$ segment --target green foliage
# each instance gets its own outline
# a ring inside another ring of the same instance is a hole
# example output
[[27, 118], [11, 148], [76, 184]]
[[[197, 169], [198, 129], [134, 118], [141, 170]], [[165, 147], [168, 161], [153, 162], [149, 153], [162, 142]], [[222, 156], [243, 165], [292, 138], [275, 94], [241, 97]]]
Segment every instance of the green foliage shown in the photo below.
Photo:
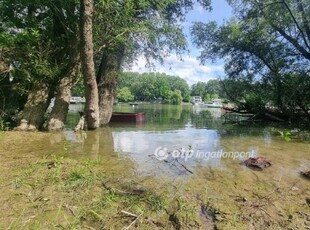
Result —
[[183, 99], [181, 93], [181, 91], [179, 90], [175, 90], [173, 91], [169, 91], [168, 93], [168, 97], [166, 98], [166, 102], [168, 102], [170, 104], [179, 105], [181, 104]]
[[0, 71], [0, 87], [1, 97], [0, 108], [4, 110], [8, 114], [15, 113], [22, 109], [29, 91], [42, 86], [42, 84], [49, 85], [52, 90], [58, 82], [67, 72], [71, 64], [69, 58], [76, 40], [78, 16], [74, 11], [78, 5], [75, 0], [61, 1], [45, 1], [41, 0], [29, 1], [18, 0], [16, 1], [2, 0], [0, 4], [1, 19], [0, 24], [0, 67], [4, 62], [6, 66], [6, 71]]
[[10, 127], [10, 122], [5, 122], [5, 121], [0, 115], [0, 131], [8, 131]]
[[245, 107], [248, 111], [252, 111], [256, 113], [263, 111], [266, 103], [260, 95], [253, 93], [248, 93], [250, 94], [246, 94], [245, 99]]
[[199, 82], [197, 83], [192, 85], [191, 88], [191, 95], [194, 96], [199, 96], [204, 97], [204, 95], [206, 92], [206, 83], [204, 82]]
[[[283, 1], [267, 0], [235, 0], [233, 1], [228, 1], [233, 8], [236, 18], [233, 18], [219, 27], [216, 22], [203, 23], [199, 22], [195, 23], [191, 29], [194, 43], [202, 50], [199, 58], [203, 63], [210, 59], [213, 60], [218, 58], [225, 59], [225, 68], [228, 78], [225, 83], [225, 93], [228, 98], [242, 107], [247, 107], [252, 112], [256, 112], [261, 109], [265, 109], [264, 105], [268, 103], [276, 106], [278, 110], [290, 116], [296, 112], [297, 107], [301, 108], [305, 111], [309, 110], [310, 100], [308, 91], [305, 86], [309, 86], [310, 37], [309, 28], [310, 15], [308, 2], [302, 0], [298, 1], [292, 0]], [[305, 95], [303, 98], [299, 95]]]
[[[28, 1], [20, 0], [13, 1], [9, 0], [1, 0], [0, 5], [1, 18], [0, 25], [0, 92], [5, 100], [1, 100], [0, 109], [10, 106], [10, 110], [17, 112], [23, 108], [28, 94], [32, 90], [45, 84], [51, 89], [51, 96], [57, 89], [60, 80], [69, 73], [75, 65], [73, 56], [78, 52], [80, 47], [79, 40], [80, 2], [75, 0], [55, 1], [32, 0]], [[131, 0], [112, 1], [108, 0], [95, 0], [94, 5], [93, 30], [96, 67], [103, 53], [108, 56], [117, 52], [121, 63], [130, 64], [139, 56], [144, 55], [151, 66], [152, 59], [162, 61], [167, 54], [174, 53], [180, 55], [186, 50], [187, 44], [181, 22], [185, 20], [186, 13], [194, 7], [197, 1], [189, 0], [171, 0], [163, 1], [143, 0], [139, 1]], [[140, 99], [149, 100], [160, 97], [164, 98], [168, 96], [169, 90], [180, 90], [184, 99], [189, 101], [189, 91], [186, 83], [179, 81], [177, 85], [173, 85], [174, 80], [156, 79], [156, 83], [145, 76], [142, 86], [138, 82], [128, 89]], [[80, 96], [84, 95], [83, 88], [80, 83], [73, 90], [73, 95]], [[210, 0], [199, 0], [198, 3], [202, 5], [205, 9], [210, 10]]]
[[72, 89], [72, 95], [75, 96], [84, 97], [85, 93], [85, 85], [84, 85], [82, 77], [80, 77], [78, 81]]
[[118, 84], [118, 90], [120, 93], [122, 89], [127, 88], [134, 96], [135, 100], [148, 101], [152, 101], [157, 99], [161, 99], [169, 103], [176, 104], [180, 104], [184, 99], [188, 100], [190, 94], [190, 90], [187, 82], [179, 77], [158, 73], [144, 73], [142, 74], [129, 72], [125, 72], [120, 76]]
[[206, 82], [199, 82], [195, 84], [192, 85], [191, 90], [191, 95], [194, 96], [201, 96], [205, 102], [211, 101], [213, 99], [221, 97], [225, 97], [225, 95], [222, 88], [220, 84], [220, 81], [215, 79], [213, 79]]
[[290, 141], [293, 139], [291, 137], [292, 133], [288, 131], [284, 133], [284, 138], [286, 141]]
[[133, 95], [128, 87], [124, 87], [120, 89], [119, 90], [117, 93], [117, 99], [122, 102], [124, 102], [133, 101], [134, 99], [134, 95]]
[[[147, 59], [149, 66], [153, 60], [163, 61], [164, 55], [174, 52], [179, 55], [185, 51], [187, 46], [187, 42], [182, 30], [182, 21], [184, 21], [186, 13], [193, 8], [196, 1], [190, 0], [185, 1], [181, 0], [170, 0], [164, 1], [142, 0], [142, 1], [128, 0], [114, 1], [106, 0], [95, 1], [94, 34], [95, 50], [100, 50], [104, 49], [105, 52], [110, 52], [121, 47], [125, 48], [124, 58], [126, 62], [130, 63], [139, 56], [143, 55]], [[210, 10], [210, 0], [200, 0], [199, 3], [208, 10]]]

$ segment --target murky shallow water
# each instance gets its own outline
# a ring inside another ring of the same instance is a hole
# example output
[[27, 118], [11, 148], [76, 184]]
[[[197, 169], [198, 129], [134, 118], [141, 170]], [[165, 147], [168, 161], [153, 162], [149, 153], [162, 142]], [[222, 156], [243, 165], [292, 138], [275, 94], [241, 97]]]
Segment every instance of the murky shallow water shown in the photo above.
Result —
[[[3, 161], [1, 166], [6, 175], [0, 178], [2, 200], [6, 205], [2, 207], [2, 222], [14, 223], [16, 215], [25, 216], [25, 224], [33, 215], [33, 206], [20, 196], [16, 199], [16, 193], [34, 198], [37, 193], [50, 199], [52, 204], [61, 204], [60, 200], [68, 196], [67, 192], [57, 195], [59, 187], [35, 189], [46, 180], [56, 184], [68, 177], [70, 171], [77, 168], [77, 172], [89, 164], [98, 164], [95, 173], [101, 172], [104, 181], [113, 181], [112, 186], [121, 185], [134, 182], [160, 194], [168, 201], [181, 200], [188, 209], [184, 208], [178, 215], [187, 217], [192, 212], [197, 222], [201, 204], [209, 204], [218, 211], [218, 215], [223, 221], [217, 220], [220, 229], [265, 229], [268, 224], [272, 223], [272, 229], [281, 229], [285, 228], [300, 229], [305, 226], [310, 226], [309, 202], [310, 198], [309, 181], [298, 174], [302, 170], [310, 170], [310, 141], [307, 133], [301, 138], [294, 137], [291, 141], [285, 140], [285, 132], [295, 127], [284, 127], [238, 125], [224, 124], [221, 109], [207, 110], [190, 106], [142, 105], [135, 107], [120, 105], [115, 107], [115, 111], [142, 111], [146, 113], [146, 121], [141, 124], [113, 124], [95, 131], [75, 133], [71, 130], [78, 121], [78, 113], [73, 109], [69, 117], [68, 128], [65, 132], [50, 134], [36, 134], [38, 139], [28, 142], [32, 134], [12, 132], [6, 135], [4, 148], [0, 145], [0, 157]], [[259, 156], [264, 156], [273, 162], [272, 167], [259, 171], [252, 170], [240, 164], [245, 157], [247, 152]], [[101, 183], [89, 189], [98, 197], [101, 193]], [[189, 159], [178, 158], [178, 162], [171, 158], [173, 154], [179, 154], [183, 151]], [[59, 162], [59, 166], [49, 170], [46, 163], [51, 162]], [[22, 203], [29, 212], [25, 214], [17, 212]], [[169, 156], [163, 160], [162, 158], [167, 152]], [[42, 215], [51, 215], [41, 210]], [[25, 187], [19, 184], [25, 180]], [[23, 143], [13, 143], [21, 139]], [[51, 207], [58, 212], [58, 207]], [[283, 131], [283, 137], [279, 134]]]
[[[139, 174], [157, 176], [185, 175], [189, 173], [179, 164], [170, 164], [172, 156], [184, 156], [178, 158], [180, 162], [193, 172], [199, 166], [212, 167], [229, 170], [243, 169], [239, 162], [250, 156], [264, 156], [270, 159], [274, 164], [275, 173], [285, 174], [287, 172], [294, 174], [298, 177], [298, 171], [310, 168], [310, 142], [306, 140], [295, 140], [287, 141], [279, 135], [274, 135], [285, 129], [266, 126], [244, 126], [224, 124], [224, 120], [221, 117], [222, 113], [220, 109], [205, 109], [189, 106], [151, 105], [141, 105], [134, 107], [126, 105], [119, 105], [114, 108], [115, 111], [133, 111], [146, 113], [146, 121], [141, 124], [129, 124], [113, 123], [109, 126], [94, 132], [87, 132], [80, 134], [76, 134], [71, 131], [66, 131], [66, 138], [73, 146], [72, 157], [111, 156], [117, 155], [121, 159], [125, 158], [134, 162], [136, 170]], [[77, 117], [71, 116], [70, 124], [76, 123]], [[170, 163], [163, 161], [167, 157]], [[287, 130], [294, 128], [290, 126]]]

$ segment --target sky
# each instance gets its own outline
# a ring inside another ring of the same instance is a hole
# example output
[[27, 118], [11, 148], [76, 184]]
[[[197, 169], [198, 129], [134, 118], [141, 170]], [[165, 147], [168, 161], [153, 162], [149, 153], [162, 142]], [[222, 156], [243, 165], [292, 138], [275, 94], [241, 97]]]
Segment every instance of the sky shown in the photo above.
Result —
[[199, 51], [191, 42], [189, 31], [190, 31], [190, 27], [194, 21], [198, 21], [207, 22], [215, 20], [219, 24], [223, 23], [224, 21], [229, 19], [232, 15], [232, 10], [228, 5], [225, 0], [212, 0], [212, 6], [213, 10], [210, 12], [205, 11], [201, 6], [197, 5], [195, 7], [192, 11], [188, 13], [186, 20], [184, 24], [184, 33], [186, 34], [189, 45], [190, 54], [184, 54], [181, 61], [176, 56], [172, 55], [164, 59], [164, 65], [160, 65], [159, 63], [155, 64], [155, 69], [151, 69], [146, 68], [146, 60], [142, 57], [138, 58], [137, 62], [133, 65], [129, 71], [142, 73], [145, 72], [155, 72], [165, 73], [169, 75], [178, 76], [186, 80], [190, 86], [200, 81], [206, 82], [211, 79], [215, 79], [224, 76], [223, 61], [219, 60], [213, 63], [209, 62], [202, 66], [197, 58], [199, 55]]

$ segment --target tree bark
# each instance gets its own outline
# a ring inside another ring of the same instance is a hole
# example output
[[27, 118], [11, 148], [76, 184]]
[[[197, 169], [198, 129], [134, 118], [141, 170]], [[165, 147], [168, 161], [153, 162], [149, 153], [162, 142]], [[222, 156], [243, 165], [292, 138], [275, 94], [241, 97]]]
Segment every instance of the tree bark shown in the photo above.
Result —
[[64, 129], [64, 124], [66, 120], [68, 112], [70, 101], [71, 95], [71, 91], [72, 87], [76, 84], [78, 77], [80, 65], [79, 64], [79, 54], [76, 58], [75, 64], [71, 67], [71, 69], [67, 75], [63, 78], [60, 81], [56, 95], [55, 99], [55, 103], [51, 112], [47, 127], [48, 131], [59, 131]]
[[42, 84], [40, 88], [36, 88], [32, 90], [29, 94], [27, 98], [27, 102], [26, 103], [19, 119], [19, 123], [20, 122], [19, 126], [15, 128], [15, 130], [24, 131], [32, 131], [39, 130], [41, 129], [44, 122], [44, 116], [47, 109], [49, 105], [51, 98], [50, 92], [50, 88], [48, 84]]
[[81, 8], [81, 19], [80, 23], [81, 29], [81, 61], [82, 71], [84, 79], [86, 104], [85, 105], [85, 116], [87, 124], [88, 129], [95, 129], [99, 127], [99, 104], [97, 84], [95, 74], [94, 62], [93, 57], [93, 39], [92, 30], [93, 24], [92, 26], [93, 8], [93, 0], [80, 0]]
[[103, 53], [97, 77], [98, 88], [99, 98], [99, 106], [100, 126], [103, 126], [109, 123], [112, 115], [113, 105], [115, 100], [116, 92], [116, 84], [119, 72], [122, 62], [124, 55], [124, 49], [122, 46], [117, 49], [113, 51], [105, 52]]

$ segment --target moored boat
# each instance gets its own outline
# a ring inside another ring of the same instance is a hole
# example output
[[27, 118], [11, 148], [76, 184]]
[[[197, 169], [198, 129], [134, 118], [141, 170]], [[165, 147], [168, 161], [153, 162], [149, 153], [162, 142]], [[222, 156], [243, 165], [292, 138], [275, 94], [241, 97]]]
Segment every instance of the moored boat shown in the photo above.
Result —
[[203, 104], [209, 108], [223, 108], [223, 103], [222, 105], [221, 99], [215, 99], [210, 102]]
[[134, 112], [114, 112], [112, 113], [111, 122], [143, 122], [145, 118], [145, 114], [141, 112], [136, 113]]
[[70, 104], [72, 104], [85, 103], [86, 101], [84, 97], [71, 97], [70, 100]]

